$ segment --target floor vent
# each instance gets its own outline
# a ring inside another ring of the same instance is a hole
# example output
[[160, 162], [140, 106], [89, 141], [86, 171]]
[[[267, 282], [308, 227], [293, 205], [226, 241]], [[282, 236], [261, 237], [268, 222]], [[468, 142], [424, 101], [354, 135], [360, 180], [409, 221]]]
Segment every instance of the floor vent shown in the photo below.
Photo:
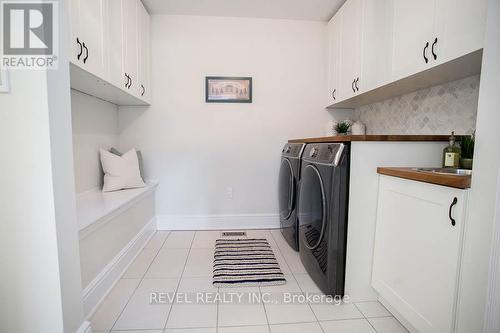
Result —
[[242, 236], [246, 236], [246, 232], [244, 231], [233, 231], [229, 232], [222, 232], [222, 237], [229, 237]]

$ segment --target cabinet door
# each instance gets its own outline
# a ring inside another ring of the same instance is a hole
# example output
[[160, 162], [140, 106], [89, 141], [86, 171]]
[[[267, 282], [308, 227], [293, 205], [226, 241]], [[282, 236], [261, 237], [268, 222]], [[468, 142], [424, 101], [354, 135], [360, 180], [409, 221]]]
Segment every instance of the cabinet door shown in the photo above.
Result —
[[339, 88], [339, 100], [344, 100], [353, 96], [357, 93], [356, 88], [353, 82], [359, 77], [358, 87], [361, 89], [363, 82], [360, 77], [362, 56], [362, 28], [363, 24], [362, 5], [362, 0], [348, 0], [343, 6], [340, 11], [341, 25], [341, 58]]
[[104, 0], [79, 0], [79, 10], [78, 33], [80, 40], [84, 46], [84, 50], [81, 58], [80, 59], [80, 64], [83, 63], [82, 67], [99, 77], [105, 77], [104, 36]]
[[[372, 285], [380, 295], [420, 332], [452, 332], [454, 328], [462, 237], [465, 221], [466, 191], [385, 176], [381, 176], [380, 181], [372, 280]], [[450, 207], [456, 197], [457, 201], [450, 212], [457, 223], [453, 226], [449, 217]]]
[[138, 86], [136, 87], [137, 93], [143, 100], [148, 101], [150, 100], [150, 92], [151, 90], [150, 81], [150, 16], [142, 4], [143, 3], [138, 3], [138, 47], [139, 61], [138, 82]]
[[434, 38], [438, 38], [435, 48], [437, 56], [437, 63], [441, 63], [449, 61], [483, 48], [483, 44], [486, 15], [486, 0], [437, 0], [436, 13], [436, 30]]
[[107, 0], [108, 9], [107, 30], [107, 61], [109, 73], [109, 81], [114, 85], [124, 90], [127, 90], [125, 86], [128, 81], [125, 76], [124, 62], [125, 52], [123, 9], [123, 0]]
[[[429, 67], [431, 60], [431, 40], [434, 35], [435, 0], [422, 0], [418, 1], [412, 0], [391, 0], [393, 22], [392, 57], [392, 80], [394, 81], [421, 71]], [[428, 42], [429, 44], [426, 49], [426, 55], [428, 62], [426, 63], [424, 57], [424, 50]]]
[[361, 81], [359, 85], [360, 93], [372, 90], [390, 82], [391, 78], [391, 66], [392, 56], [391, 52], [392, 34], [392, 14], [390, 4], [391, 0], [363, 0], [363, 24], [362, 39], [363, 43], [362, 68]]
[[134, 95], [138, 95], [136, 88], [138, 85], [138, 34], [137, 9], [138, 5], [137, 0], [123, 0], [124, 19], [123, 23], [124, 29], [124, 64], [125, 72], [130, 76], [131, 82], [127, 90]]
[[72, 0], [69, 2], [70, 18], [71, 22], [70, 23], [71, 34], [70, 47], [71, 52], [70, 57], [70, 61], [75, 64], [79, 64], [79, 60], [77, 59], [78, 55], [82, 52], [81, 45], [77, 42], [81, 42], [80, 37], [78, 33], [79, 27], [79, 15], [80, 11], [79, 6], [79, 0]]
[[338, 94], [339, 77], [340, 61], [340, 43], [341, 45], [340, 21], [339, 16], [335, 15], [331, 20], [328, 25], [328, 41], [329, 45], [328, 60], [328, 80], [327, 105], [331, 105], [339, 101]]

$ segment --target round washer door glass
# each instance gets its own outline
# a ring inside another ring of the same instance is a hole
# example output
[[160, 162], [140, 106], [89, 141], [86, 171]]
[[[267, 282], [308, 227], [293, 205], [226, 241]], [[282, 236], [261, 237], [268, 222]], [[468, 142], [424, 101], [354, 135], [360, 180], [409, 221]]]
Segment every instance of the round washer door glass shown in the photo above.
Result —
[[288, 159], [283, 159], [281, 165], [279, 175], [279, 202], [280, 216], [284, 219], [288, 219], [292, 213], [295, 187], [294, 189], [294, 176], [291, 164]]
[[301, 236], [305, 246], [311, 249], [317, 248], [322, 241], [325, 225], [326, 206], [324, 188], [320, 174], [317, 168], [312, 165], [307, 165], [302, 174], [299, 199], [298, 211], [299, 227]]

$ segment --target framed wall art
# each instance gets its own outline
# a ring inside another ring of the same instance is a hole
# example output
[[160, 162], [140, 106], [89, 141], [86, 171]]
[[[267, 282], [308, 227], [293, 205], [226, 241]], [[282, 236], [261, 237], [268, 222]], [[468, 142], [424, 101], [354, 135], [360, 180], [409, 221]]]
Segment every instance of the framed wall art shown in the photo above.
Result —
[[206, 103], [252, 103], [252, 77], [220, 77], [210, 76], [205, 79], [206, 91]]

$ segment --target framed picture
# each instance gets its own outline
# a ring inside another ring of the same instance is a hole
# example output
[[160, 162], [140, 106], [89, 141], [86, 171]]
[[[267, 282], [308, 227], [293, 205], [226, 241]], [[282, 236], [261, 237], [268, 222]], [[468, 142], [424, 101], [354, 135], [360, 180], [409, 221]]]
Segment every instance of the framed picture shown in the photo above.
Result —
[[252, 103], [252, 77], [206, 77], [206, 103]]
[[9, 88], [8, 73], [6, 69], [0, 69], [0, 93], [7, 93], [9, 92]]

